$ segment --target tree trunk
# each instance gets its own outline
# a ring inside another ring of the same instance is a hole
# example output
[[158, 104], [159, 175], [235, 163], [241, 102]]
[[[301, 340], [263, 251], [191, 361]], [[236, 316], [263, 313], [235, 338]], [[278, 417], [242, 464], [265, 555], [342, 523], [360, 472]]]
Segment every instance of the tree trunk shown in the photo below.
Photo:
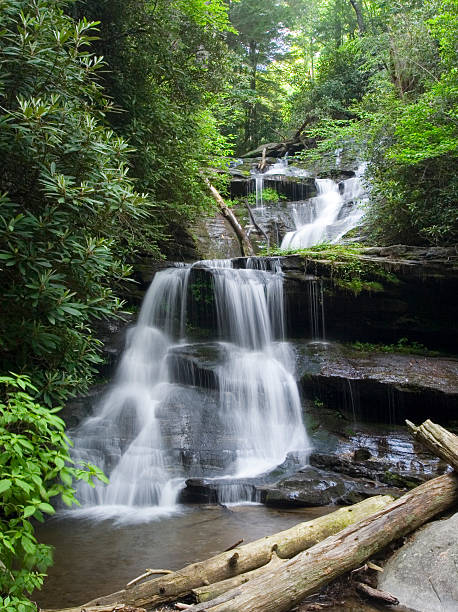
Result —
[[[240, 587], [234, 589], [207, 603], [205, 609], [208, 612], [286, 612], [295, 606], [308, 595], [315, 592], [339, 576], [357, 567], [391, 542], [413, 531], [435, 515], [445, 510], [458, 501], [458, 476], [454, 473], [439, 477], [424, 484], [398, 499], [386, 508], [330, 537], [306, 551], [300, 553], [274, 570], [263, 574]], [[192, 606], [190, 612], [199, 611], [199, 606]]]
[[458, 437], [445, 429], [439, 425], [427, 420], [421, 425], [417, 427], [408, 420], [406, 422], [413, 434], [415, 438], [421, 442], [437, 456], [441, 458], [454, 468], [458, 473]]
[[206, 177], [205, 182], [209, 189], [213, 197], [218, 204], [221, 214], [228, 220], [236, 235], [240, 246], [242, 256], [251, 256], [255, 254], [251, 243], [246, 233], [238, 221], [234, 214], [226, 204], [223, 198]]
[[356, 14], [356, 15], [358, 26], [359, 31], [361, 35], [365, 33], [365, 25], [361, 6], [357, 0], [350, 0], [350, 2]]
[[289, 529], [247, 544], [234, 550], [222, 553], [204, 561], [189, 565], [177, 572], [163, 577], [152, 579], [115, 593], [94, 599], [81, 607], [84, 608], [100, 605], [128, 604], [134, 606], [152, 606], [168, 601], [173, 601], [191, 593], [193, 589], [222, 581], [258, 568], [270, 562], [274, 551], [281, 558], [290, 558], [327, 537], [362, 519], [388, 506], [393, 499], [389, 496], [375, 496], [352, 506], [343, 508], [329, 514], [307, 522], [301, 523]]

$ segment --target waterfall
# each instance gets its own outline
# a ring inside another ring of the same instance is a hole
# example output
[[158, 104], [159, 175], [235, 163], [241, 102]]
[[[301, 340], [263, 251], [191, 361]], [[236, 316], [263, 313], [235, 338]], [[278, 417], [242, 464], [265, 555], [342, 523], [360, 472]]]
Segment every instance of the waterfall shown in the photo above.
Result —
[[[147, 293], [136, 326], [129, 330], [125, 348], [113, 382], [92, 416], [83, 421], [71, 435], [74, 442], [74, 459], [95, 463], [107, 473], [111, 483], [91, 488], [82, 483], [79, 489], [79, 498], [85, 508], [96, 508], [100, 516], [140, 508], [154, 507], [157, 511], [169, 512], [173, 508], [186, 475], [185, 470], [163, 439], [158, 413], [169, 397], [172, 387], [167, 357], [170, 350], [185, 340], [191, 267], [178, 267], [157, 272]], [[300, 398], [294, 375], [294, 359], [290, 348], [284, 340], [283, 283], [280, 266], [263, 267], [257, 259], [250, 259], [246, 269], [233, 269], [230, 261], [219, 260], [198, 262], [211, 276], [220, 337], [225, 339], [219, 343], [226, 357], [217, 369], [220, 420], [224, 428], [223, 436], [229, 436], [236, 440], [235, 459], [226, 471], [226, 478], [244, 478], [259, 475], [281, 464], [290, 452], [308, 452], [309, 443], [302, 419]], [[244, 498], [246, 487], [240, 486], [240, 490], [230, 493], [231, 501]]]
[[231, 432], [239, 441], [236, 461], [230, 469], [230, 474], [236, 478], [251, 477], [269, 470], [282, 463], [290, 452], [307, 449], [309, 445], [302, 419], [300, 398], [294, 375], [294, 360], [289, 346], [284, 341], [283, 285], [282, 274], [279, 266], [270, 271], [255, 268], [260, 260], [250, 259], [245, 270], [226, 269], [215, 276], [215, 296], [220, 332], [232, 341], [226, 345], [227, 361], [219, 368], [220, 406], [227, 431]]
[[263, 208], [263, 186], [264, 182], [263, 175], [258, 173], [255, 177], [256, 201], [256, 208]]
[[85, 420], [72, 435], [75, 448], [73, 453], [75, 460], [91, 461], [109, 474], [110, 482], [108, 486], [98, 486], [91, 488], [82, 483], [79, 488], [79, 498], [83, 506], [115, 507], [120, 506], [157, 506], [168, 509], [173, 506], [181, 480], [174, 475], [169, 456], [163, 445], [156, 410], [167, 394], [168, 373], [166, 358], [174, 335], [183, 333], [185, 318], [185, 299], [190, 270], [184, 267], [165, 270], [156, 275], [145, 297], [136, 326], [129, 330], [125, 348], [112, 385], [98, 406], [94, 415]]
[[284, 158], [280, 159], [265, 171], [260, 173], [257, 169], [250, 173], [255, 180], [256, 208], [262, 208], [264, 207], [263, 195], [264, 185], [264, 176], [308, 176], [308, 173], [297, 168], [289, 167], [288, 156], [287, 153]]
[[309, 313], [311, 338], [314, 340], [324, 340], [325, 336], [325, 320], [324, 299], [323, 284], [321, 280], [316, 279], [308, 281], [309, 303]]
[[318, 195], [295, 208], [293, 216], [296, 229], [286, 234], [281, 245], [282, 249], [304, 248], [325, 242], [335, 243], [358, 224], [364, 213], [363, 206], [366, 196], [362, 182], [362, 178], [366, 165], [361, 163], [355, 176], [339, 183], [329, 179], [315, 179]]

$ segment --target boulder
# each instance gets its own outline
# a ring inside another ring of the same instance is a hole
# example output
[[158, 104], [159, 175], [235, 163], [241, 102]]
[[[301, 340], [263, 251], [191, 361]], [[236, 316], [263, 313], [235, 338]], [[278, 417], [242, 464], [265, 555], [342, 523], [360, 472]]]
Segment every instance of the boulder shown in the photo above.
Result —
[[260, 501], [268, 506], [285, 507], [323, 506], [334, 504], [353, 504], [371, 496], [380, 494], [384, 495], [389, 494], [397, 497], [402, 494], [400, 489], [385, 486], [378, 482], [365, 479], [357, 479], [343, 476], [334, 472], [326, 471], [310, 467], [305, 467], [293, 475], [269, 485], [258, 487]]
[[378, 586], [382, 590], [390, 593], [399, 599], [401, 605], [418, 612], [455, 612], [458, 608], [458, 583], [457, 579], [458, 557], [458, 512], [447, 520], [435, 521], [414, 534], [407, 543], [398, 550], [388, 561], [384, 568], [384, 572], [379, 575]]
[[185, 503], [198, 503], [211, 504], [216, 503], [225, 505], [230, 503], [243, 501], [250, 502], [254, 502], [258, 501], [258, 496], [255, 484], [260, 480], [252, 479], [246, 479], [242, 480], [223, 478], [191, 478], [186, 481], [186, 487], [180, 492], [180, 502]]

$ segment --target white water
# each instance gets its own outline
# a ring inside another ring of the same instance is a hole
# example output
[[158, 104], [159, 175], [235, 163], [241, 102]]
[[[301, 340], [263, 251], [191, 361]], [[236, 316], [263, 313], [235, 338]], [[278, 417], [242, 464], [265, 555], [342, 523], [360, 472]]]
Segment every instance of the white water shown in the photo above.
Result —
[[[111, 388], [96, 408], [94, 416], [87, 418], [72, 435], [75, 446], [74, 456], [76, 460], [87, 460], [101, 467], [110, 477], [110, 485], [98, 485], [93, 489], [84, 484], [78, 489], [84, 512], [104, 518], [125, 513], [131, 521], [136, 512], [140, 517], [165, 514], [175, 509], [177, 496], [184, 483], [184, 470], [172, 457], [172, 451], [163, 442], [157, 410], [168, 397], [171, 386], [167, 364], [167, 353], [178, 341], [184, 340], [187, 294], [191, 268], [170, 268], [157, 273], [146, 295], [136, 326], [130, 330], [120, 364]], [[309, 445], [301, 414], [301, 404], [294, 376], [294, 360], [284, 339], [283, 290], [281, 271], [256, 269], [257, 260], [249, 261], [249, 269], [233, 270], [229, 261], [198, 262], [211, 271], [220, 334], [229, 341], [223, 343], [227, 357], [218, 369], [220, 397], [219, 408], [225, 436], [231, 436], [237, 440], [236, 459], [227, 471], [228, 479], [255, 476], [270, 470], [284, 461], [288, 453], [308, 451]], [[245, 498], [244, 488], [231, 491], [231, 502]]]
[[254, 269], [259, 260], [254, 259], [249, 262], [249, 268], [244, 270], [225, 269], [223, 274], [215, 274], [215, 295], [220, 333], [232, 340], [226, 344], [227, 361], [219, 368], [220, 406], [227, 431], [236, 437], [239, 442], [236, 461], [228, 472], [235, 478], [251, 477], [267, 472], [283, 462], [290, 452], [308, 450], [309, 444], [302, 421], [300, 397], [294, 375], [294, 360], [290, 348], [284, 341], [283, 284], [282, 274], [279, 268], [270, 271]]
[[303, 248], [326, 242], [334, 243], [339, 241], [345, 234], [358, 225], [364, 214], [364, 204], [366, 196], [362, 182], [362, 177], [365, 170], [365, 164], [360, 164], [355, 176], [343, 181], [339, 184], [330, 179], [315, 179], [318, 195], [308, 200], [294, 209], [293, 216], [296, 229], [286, 234], [281, 245], [281, 249]]
[[185, 315], [185, 301], [181, 298], [186, 294], [189, 271], [186, 267], [164, 270], [156, 275], [146, 295], [136, 326], [129, 331], [125, 348], [111, 389], [103, 398], [96, 410], [95, 415], [85, 420], [72, 436], [75, 446], [74, 456], [76, 460], [84, 460], [92, 462], [109, 474], [110, 482], [108, 486], [98, 485], [94, 489], [82, 484], [79, 488], [79, 499], [85, 507], [103, 506], [108, 514], [117, 514], [130, 507], [158, 507], [167, 512], [174, 506], [177, 492], [182, 485], [182, 479], [174, 474], [167, 451], [163, 446], [156, 410], [167, 395], [168, 385], [167, 353], [172, 344], [173, 333], [182, 333]]

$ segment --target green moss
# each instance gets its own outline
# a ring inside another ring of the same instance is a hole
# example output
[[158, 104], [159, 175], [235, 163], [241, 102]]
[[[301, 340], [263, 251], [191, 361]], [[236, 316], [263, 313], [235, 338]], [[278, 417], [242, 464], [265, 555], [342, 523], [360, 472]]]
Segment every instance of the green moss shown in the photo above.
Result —
[[341, 279], [337, 278], [338, 279], [334, 279], [334, 284], [343, 289], [351, 292], [357, 295], [362, 291], [375, 292], [382, 292], [384, 289], [383, 285], [379, 282], [375, 281], [371, 281], [365, 282], [358, 278], [350, 280]]
[[402, 353], [411, 354], [411, 353], [428, 356], [437, 356], [441, 354], [437, 351], [431, 350], [422, 344], [414, 341], [411, 342], [405, 337], [399, 339], [396, 343], [390, 344], [384, 344], [361, 342], [358, 341], [350, 344], [349, 346], [354, 349], [363, 352]]
[[413, 480], [399, 474], [387, 471], [386, 471], [383, 478], [384, 482], [393, 486], [401, 488], [405, 488], [412, 489], [418, 486], [418, 481]]
[[272, 249], [265, 253], [271, 255], [282, 255], [295, 254], [303, 257], [305, 261], [312, 260], [321, 262], [330, 267], [330, 277], [335, 287], [352, 293], [356, 295], [364, 291], [369, 292], [382, 292], [387, 284], [396, 284], [400, 282], [396, 275], [386, 270], [378, 263], [370, 259], [363, 258], [363, 246], [358, 243], [354, 243], [347, 245], [324, 243], [313, 247], [283, 251], [278, 248]]
[[199, 281], [195, 281], [191, 283], [189, 288], [194, 300], [198, 303], [211, 304], [214, 300], [214, 296], [211, 282]]

